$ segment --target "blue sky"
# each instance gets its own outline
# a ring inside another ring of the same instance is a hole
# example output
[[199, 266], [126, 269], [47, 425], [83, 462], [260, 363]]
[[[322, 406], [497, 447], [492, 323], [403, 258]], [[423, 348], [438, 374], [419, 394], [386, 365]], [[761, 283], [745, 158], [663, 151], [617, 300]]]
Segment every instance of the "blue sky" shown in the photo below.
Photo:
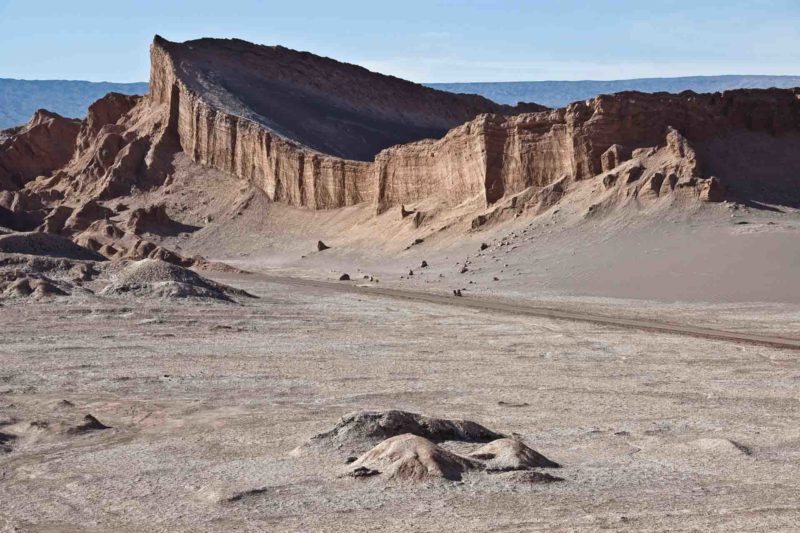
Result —
[[237, 37], [264, 44], [279, 44], [356, 63], [381, 72], [424, 82], [561, 80], [728, 74], [800, 74], [800, 0], [645, 0], [548, 1], [432, 0], [358, 1], [260, 0], [139, 0], [0, 0], [0, 76], [33, 79], [84, 79], [96, 81], [146, 81], [148, 74], [147, 46], [156, 33], [176, 42], [204, 36]]

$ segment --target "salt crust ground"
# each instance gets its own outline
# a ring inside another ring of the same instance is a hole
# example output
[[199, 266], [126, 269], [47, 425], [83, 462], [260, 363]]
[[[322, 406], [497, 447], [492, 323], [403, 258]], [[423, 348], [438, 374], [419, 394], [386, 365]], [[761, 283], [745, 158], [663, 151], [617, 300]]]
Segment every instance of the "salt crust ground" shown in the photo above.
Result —
[[[800, 522], [800, 433], [797, 354], [773, 349], [541, 319], [502, 316], [459, 309], [256, 283], [245, 275], [235, 285], [261, 296], [239, 305], [115, 299], [60, 299], [0, 306], [0, 432], [8, 452], [0, 454], [0, 528], [11, 531], [181, 531], [436, 530], [455, 527], [465, 531], [596, 530], [795, 530]], [[518, 433], [535, 449], [564, 466], [556, 472], [563, 482], [524, 484], [501, 477], [465, 475], [459, 484], [396, 486], [337, 476], [344, 467], [321, 456], [293, 457], [288, 453], [313, 435], [330, 429], [343, 414], [358, 410], [391, 408], [474, 421], [506, 433]], [[110, 429], [68, 433], [90, 413]]]

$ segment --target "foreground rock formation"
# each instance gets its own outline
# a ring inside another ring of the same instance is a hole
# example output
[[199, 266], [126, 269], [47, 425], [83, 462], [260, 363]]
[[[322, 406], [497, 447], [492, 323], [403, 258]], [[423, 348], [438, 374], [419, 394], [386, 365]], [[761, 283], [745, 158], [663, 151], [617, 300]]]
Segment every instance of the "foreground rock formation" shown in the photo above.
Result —
[[[416, 482], [435, 480], [459, 481], [467, 472], [493, 473], [515, 471], [529, 471], [539, 468], [556, 468], [560, 466], [529, 447], [517, 437], [510, 438], [472, 421], [443, 419], [397, 410], [381, 411], [359, 411], [343, 416], [331, 430], [314, 436], [305, 444], [292, 451], [291, 455], [297, 457], [306, 455], [310, 452], [317, 456], [346, 456], [348, 465], [342, 475], [358, 479], [377, 477], [387, 481]], [[467, 455], [455, 448], [472, 445], [473, 449]], [[529, 482], [552, 481], [556, 478], [519, 480]]]

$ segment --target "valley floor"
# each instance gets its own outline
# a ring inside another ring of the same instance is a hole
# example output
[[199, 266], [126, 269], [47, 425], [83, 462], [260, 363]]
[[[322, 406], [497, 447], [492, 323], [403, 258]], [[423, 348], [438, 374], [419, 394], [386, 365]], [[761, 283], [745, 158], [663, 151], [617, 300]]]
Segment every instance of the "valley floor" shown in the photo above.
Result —
[[[599, 530], [796, 530], [800, 524], [800, 392], [798, 352], [583, 323], [504, 314], [298, 286], [288, 289], [250, 275], [224, 279], [261, 297], [239, 305], [111, 298], [65, 299], [21, 304], [7, 301], [0, 306], [0, 452], [0, 529], [11, 531], [341, 531], [433, 531], [456, 527], [461, 531]], [[324, 456], [290, 457], [289, 452], [316, 433], [330, 429], [342, 415], [356, 410], [392, 408], [476, 421], [498, 431], [520, 434], [531, 446], [562, 465], [559, 483], [524, 485], [467, 476], [462, 482], [390, 486], [377, 479], [338, 478], [343, 466]], [[738, 317], [742, 330], [764, 320], [763, 307], [696, 304], [678, 316]], [[781, 308], [773, 316], [772, 332], [790, 331], [798, 311]], [[68, 430], [90, 413], [110, 429], [80, 432]]]

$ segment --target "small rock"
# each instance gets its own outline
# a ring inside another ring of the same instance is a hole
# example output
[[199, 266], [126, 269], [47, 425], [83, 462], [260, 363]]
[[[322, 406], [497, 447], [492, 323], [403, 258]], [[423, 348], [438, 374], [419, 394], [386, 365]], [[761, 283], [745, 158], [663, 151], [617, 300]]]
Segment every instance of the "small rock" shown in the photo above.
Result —
[[317, 246], [318, 251], [322, 251], [326, 250], [330, 248], [330, 246], [326, 245], [322, 240], [318, 241]]
[[508, 481], [518, 483], [548, 483], [564, 481], [564, 479], [547, 473], [534, 471], [512, 471], [503, 473], [498, 476]]
[[368, 468], [363, 466], [360, 466], [348, 472], [347, 471], [346, 475], [351, 477], [358, 478], [369, 477], [380, 474], [380, 471]]
[[420, 268], [427, 268], [428, 266], [428, 264], [424, 259], [421, 263]]
[[350, 278], [349, 274], [345, 273], [339, 277], [340, 282], [341, 281], [350, 281], [351, 278]]
[[84, 423], [75, 427], [70, 430], [70, 433], [79, 433], [91, 431], [97, 431], [101, 430], [110, 429], [110, 427], [106, 425], [101, 422], [91, 414], [87, 414], [84, 418]]

